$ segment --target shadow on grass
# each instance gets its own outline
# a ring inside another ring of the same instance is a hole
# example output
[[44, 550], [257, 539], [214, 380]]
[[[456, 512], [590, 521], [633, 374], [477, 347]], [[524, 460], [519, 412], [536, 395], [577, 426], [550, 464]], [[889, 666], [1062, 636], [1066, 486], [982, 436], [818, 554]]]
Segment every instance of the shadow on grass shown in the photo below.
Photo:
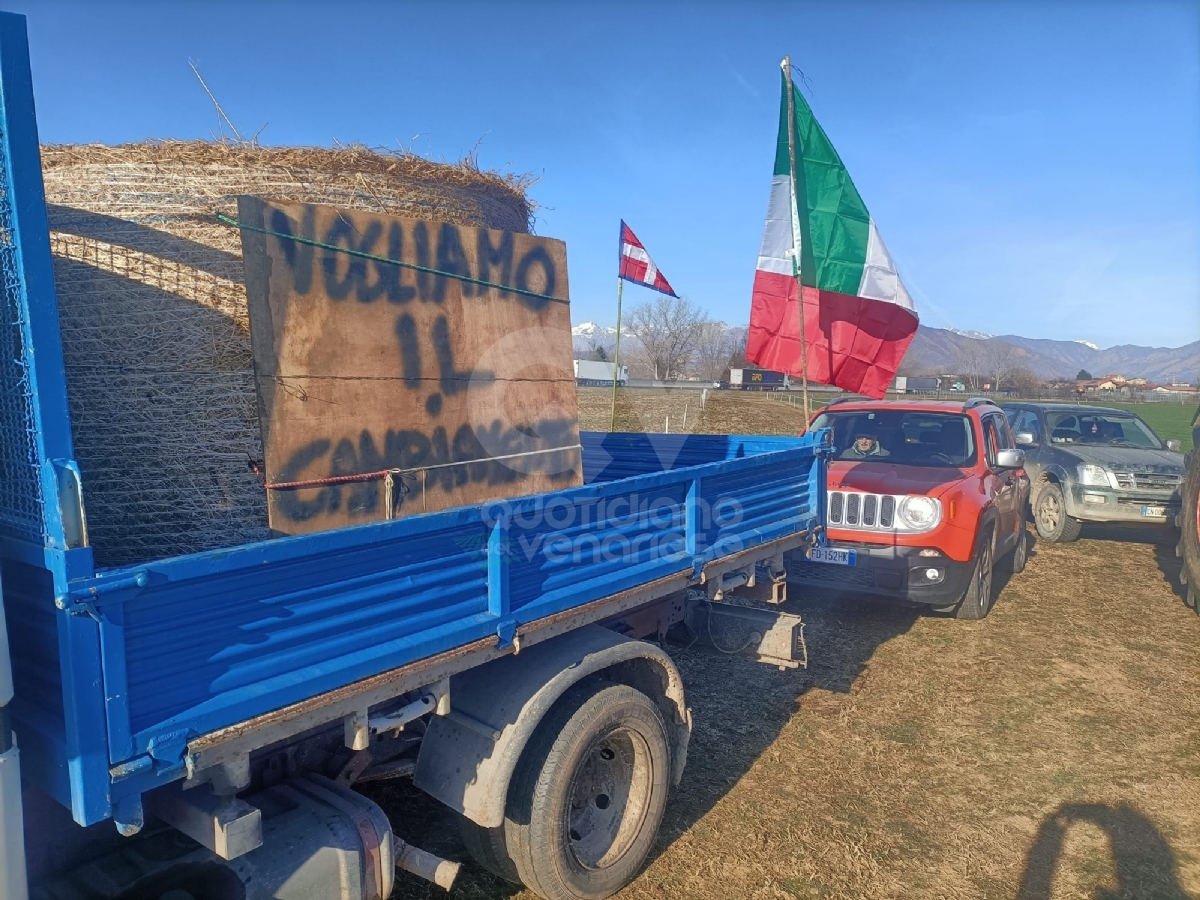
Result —
[[1111, 541], [1125, 543], [1153, 545], [1170, 542], [1172, 547], [1175, 539], [1175, 532], [1160, 520], [1146, 524], [1100, 523], [1084, 523], [1081, 532], [1081, 540]]
[[1065, 804], [1043, 820], [1036, 838], [1027, 855], [1026, 865], [1017, 895], [1017, 900], [1049, 900], [1066, 838], [1072, 825], [1086, 823], [1096, 826], [1107, 834], [1117, 886], [1114, 890], [1098, 887], [1091, 900], [1151, 900], [1188, 900], [1177, 878], [1175, 855], [1165, 838], [1144, 815], [1126, 805], [1112, 806], [1101, 804]]
[[[919, 616], [918, 610], [823, 593], [808, 593], [796, 599], [797, 586], [791, 586], [787, 612], [803, 615], [810, 662], [807, 670], [782, 670], [747, 659], [696, 649], [670, 651], [684, 677], [695, 724], [682, 783], [673, 793], [651, 859], [658, 857], [678, 837], [697, 825], [774, 743], [802, 706], [817, 716], [837, 715], [843, 705], [839, 697], [859, 690], [871, 658], [882, 644], [908, 631]], [[789, 748], [801, 747], [810, 738], [801, 727], [789, 739]]]
[[1186, 600], [1186, 586], [1181, 582], [1182, 566], [1182, 560], [1176, 556], [1176, 544], [1172, 542], [1161, 542], [1155, 545], [1155, 555], [1157, 564], [1165, 582], [1169, 588], [1182, 603]]
[[1180, 580], [1182, 562], [1176, 555], [1176, 546], [1179, 539], [1179, 530], [1162, 525], [1132, 525], [1089, 523], [1084, 525], [1081, 537], [1085, 539], [1113, 541], [1124, 543], [1152, 545], [1159, 570], [1168, 589], [1182, 602], [1186, 596], [1186, 590]]

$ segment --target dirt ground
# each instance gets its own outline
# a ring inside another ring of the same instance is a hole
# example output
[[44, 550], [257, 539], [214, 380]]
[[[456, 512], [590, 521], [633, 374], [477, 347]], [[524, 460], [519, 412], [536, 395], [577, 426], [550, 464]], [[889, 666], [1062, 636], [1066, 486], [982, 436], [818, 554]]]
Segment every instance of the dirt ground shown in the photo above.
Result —
[[[1088, 526], [1076, 545], [1035, 544], [1025, 573], [999, 581], [1000, 598], [987, 620], [971, 623], [863, 602], [792, 594], [788, 607], [806, 620], [811, 668], [787, 672], [698, 649], [672, 652], [685, 677], [696, 726], [683, 783], [673, 793], [650, 865], [621, 898], [970, 898], [1032, 900], [1200, 897], [1200, 618], [1182, 605], [1173, 545], [1160, 530]], [[454, 858], [467, 859], [449, 813], [403, 784], [372, 791], [389, 812], [401, 836]], [[468, 864], [453, 895], [462, 898], [534, 897]], [[742, 399], [742, 424], [772, 420], [777, 401]], [[405, 876], [398, 884], [395, 897], [443, 897], [442, 891]], [[768, 431], [766, 427], [728, 428], [720, 406], [709, 406], [714, 431]]]

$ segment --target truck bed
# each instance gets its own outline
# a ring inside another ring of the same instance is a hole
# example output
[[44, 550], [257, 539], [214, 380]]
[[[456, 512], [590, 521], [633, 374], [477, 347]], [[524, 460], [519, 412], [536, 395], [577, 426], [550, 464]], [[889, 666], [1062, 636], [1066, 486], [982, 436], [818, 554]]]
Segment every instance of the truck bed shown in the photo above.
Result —
[[75, 555], [58, 572], [0, 552], [18, 701], [13, 711], [28, 778], [62, 803], [85, 825], [111, 817], [115, 807], [158, 785], [184, 776], [187, 749], [207, 736], [294, 704], [314, 702], [356, 683], [474, 643], [505, 649], [523, 627], [653, 584], [678, 591], [680, 584], [699, 583], [705, 568], [816, 531], [822, 499], [823, 463], [817, 436], [794, 438], [584, 433], [582, 437], [585, 485], [574, 489], [304, 536], [291, 537], [97, 572]]

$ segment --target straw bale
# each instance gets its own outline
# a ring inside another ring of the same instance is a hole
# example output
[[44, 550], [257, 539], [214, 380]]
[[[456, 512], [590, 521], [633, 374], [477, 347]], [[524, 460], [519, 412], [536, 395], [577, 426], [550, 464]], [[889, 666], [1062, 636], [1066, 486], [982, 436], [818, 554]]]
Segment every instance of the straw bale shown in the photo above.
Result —
[[261, 452], [239, 232], [215, 220], [218, 211], [237, 218], [236, 196], [243, 194], [527, 232], [531, 214], [523, 179], [481, 172], [469, 164], [446, 165], [405, 154], [382, 153], [365, 148], [270, 148], [227, 143], [164, 141], [115, 146], [83, 145], [43, 147], [42, 157], [76, 457], [81, 469], [91, 539], [98, 564], [110, 567], [269, 538], [264, 492], [249, 465]]

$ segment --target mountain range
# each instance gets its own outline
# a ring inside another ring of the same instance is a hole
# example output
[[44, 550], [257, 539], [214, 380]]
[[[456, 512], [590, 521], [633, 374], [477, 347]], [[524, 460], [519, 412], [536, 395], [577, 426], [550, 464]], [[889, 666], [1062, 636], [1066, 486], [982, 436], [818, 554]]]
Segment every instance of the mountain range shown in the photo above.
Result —
[[[1072, 378], [1082, 369], [1096, 377], [1118, 373], [1128, 378], [1143, 377], [1152, 382], [1178, 381], [1191, 383], [1200, 380], [1200, 340], [1177, 348], [1156, 348], [1133, 345], [1123, 345], [1102, 349], [1088, 341], [1037, 339], [1008, 334], [986, 338], [1014, 345], [1023, 355], [1017, 364], [1029, 368], [1041, 379]], [[906, 368], [952, 372], [967, 343], [983, 339], [952, 330], [921, 326], [905, 358]]]
[[[1018, 364], [1027, 367], [1041, 379], [1072, 378], [1082, 369], [1096, 376], [1119, 374], [1128, 378], [1143, 377], [1152, 382], [1200, 382], [1200, 340], [1177, 348], [1156, 348], [1133, 345], [1123, 345], [1102, 349], [1087, 340], [1032, 339], [1016, 335], [991, 336], [981, 332], [934, 328], [921, 325], [906, 357], [905, 368], [910, 371], [953, 372], [965, 349], [969, 351], [971, 342], [998, 340], [1013, 345], [1021, 354]], [[588, 321], [572, 328], [573, 344], [576, 353], [584, 353], [598, 346], [611, 353], [615, 341], [616, 329]]]

